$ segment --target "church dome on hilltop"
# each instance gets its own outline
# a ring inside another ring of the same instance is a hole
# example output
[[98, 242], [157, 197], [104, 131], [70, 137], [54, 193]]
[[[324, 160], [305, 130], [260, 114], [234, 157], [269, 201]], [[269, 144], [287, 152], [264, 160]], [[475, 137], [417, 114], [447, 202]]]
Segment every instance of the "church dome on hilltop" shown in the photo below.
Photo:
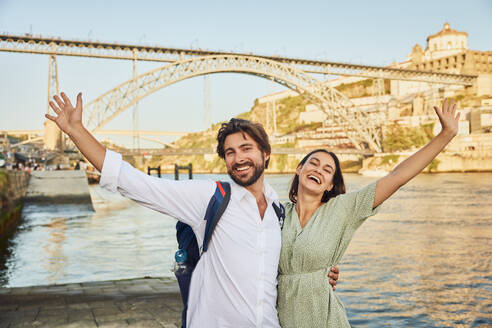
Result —
[[444, 25], [442, 30], [435, 34], [428, 36], [427, 39], [426, 57], [429, 59], [434, 58], [452, 55], [458, 53], [466, 51], [468, 48], [468, 33], [452, 29], [449, 23], [447, 21]]
[[447, 21], [444, 25], [442, 30], [435, 34], [428, 36], [427, 40], [429, 43], [429, 40], [434, 38], [441, 37], [447, 35], [462, 35], [467, 37], [469, 35], [465, 32], [463, 32], [455, 30], [451, 28], [449, 23]]

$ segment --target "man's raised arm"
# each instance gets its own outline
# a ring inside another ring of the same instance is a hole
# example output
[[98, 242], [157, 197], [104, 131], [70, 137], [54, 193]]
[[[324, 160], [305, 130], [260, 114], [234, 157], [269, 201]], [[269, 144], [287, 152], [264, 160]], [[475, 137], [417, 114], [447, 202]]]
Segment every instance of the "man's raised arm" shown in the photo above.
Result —
[[129, 198], [148, 208], [170, 215], [193, 227], [197, 226], [202, 223], [208, 203], [215, 190], [215, 183], [211, 181], [200, 180], [190, 181], [175, 181], [150, 176], [136, 169], [129, 164], [123, 161], [120, 154], [108, 150], [92, 136], [90, 132], [86, 130], [82, 123], [82, 96], [80, 92], [77, 96], [76, 106], [74, 107], [64, 92], [59, 96], [54, 96], [54, 101], [49, 102], [57, 116], [46, 114], [47, 118], [55, 122], [59, 128], [69, 136], [81, 152], [101, 173], [100, 186], [113, 192], [118, 192], [125, 197]]
[[56, 114], [57, 116], [46, 114], [45, 117], [55, 122], [60, 129], [67, 134], [81, 152], [93, 165], [97, 170], [102, 171], [106, 150], [104, 146], [98, 141], [95, 138], [90, 132], [86, 130], [82, 123], [82, 95], [80, 92], [77, 96], [76, 106], [74, 107], [65, 93], [61, 92], [61, 98], [57, 95], [54, 96], [54, 101], [50, 101], [49, 104]]

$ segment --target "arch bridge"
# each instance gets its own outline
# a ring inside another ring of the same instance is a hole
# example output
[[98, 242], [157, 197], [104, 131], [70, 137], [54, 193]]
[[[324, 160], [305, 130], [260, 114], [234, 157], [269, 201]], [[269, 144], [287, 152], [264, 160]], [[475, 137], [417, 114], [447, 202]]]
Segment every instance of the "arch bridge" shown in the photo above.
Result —
[[[307, 73], [366, 77], [378, 79], [392, 79], [444, 84], [454, 84], [468, 86], [475, 84], [476, 76], [401, 69], [295, 58], [192, 49], [181, 49], [96, 42], [92, 41], [63, 40], [59, 38], [46, 38], [29, 35], [19, 36], [1, 34], [0, 39], [0, 51], [18, 52], [50, 55], [50, 61], [48, 97], [59, 92], [56, 55], [134, 60], [134, 77], [100, 96], [85, 106], [86, 114], [84, 118], [87, 127], [94, 132], [98, 132], [101, 128], [126, 109], [136, 104], [141, 99], [160, 89], [183, 80], [202, 75], [227, 72], [250, 74], [271, 80], [297, 92], [319, 106], [337, 126], [342, 127], [351, 141], [358, 150], [369, 149], [377, 152], [381, 151], [381, 137], [379, 128], [382, 118], [367, 114], [357, 109], [350, 99], [335, 89], [323, 83]], [[137, 75], [135, 65], [136, 61], [151, 61], [167, 63], [165, 66]]]
[[338, 126], [344, 127], [349, 138], [358, 149], [362, 149], [366, 146], [375, 151], [381, 150], [378, 126], [380, 122], [361, 111], [357, 111], [351, 100], [335, 89], [327, 86], [304, 72], [291, 66], [271, 60], [257, 57], [237, 55], [214, 55], [180, 61], [149, 71], [123, 83], [100, 96], [85, 106], [85, 124], [91, 131], [97, 131], [125, 110], [144, 98], [160, 89], [183, 80], [202, 75], [227, 72], [234, 72], [254, 75], [263, 78], [269, 79], [297, 92], [320, 106]]

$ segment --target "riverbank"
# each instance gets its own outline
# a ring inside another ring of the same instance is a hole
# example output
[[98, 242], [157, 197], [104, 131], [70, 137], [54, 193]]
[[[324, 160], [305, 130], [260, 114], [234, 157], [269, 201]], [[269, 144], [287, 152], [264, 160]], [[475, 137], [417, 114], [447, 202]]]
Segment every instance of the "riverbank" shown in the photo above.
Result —
[[[224, 160], [220, 158], [215, 154], [206, 154], [204, 155], [158, 156], [150, 156], [146, 159], [141, 161], [137, 161], [133, 158], [125, 155], [124, 159], [143, 172], [147, 172], [147, 167], [161, 167], [161, 174], [174, 174], [175, 164], [182, 166], [186, 166], [191, 163], [193, 166], [193, 174], [227, 174]], [[289, 174], [294, 173], [298, 164], [306, 154], [272, 154], [266, 174]], [[336, 154], [339, 158], [341, 167], [345, 173], [357, 173], [362, 167], [363, 156], [356, 154]]]
[[[481, 154], [477, 152], [460, 153], [454, 152], [440, 153], [437, 158], [424, 170], [424, 173], [464, 173], [472, 172], [476, 173], [485, 172], [492, 172], [492, 156], [489, 154]], [[401, 162], [415, 152], [387, 153], [376, 154], [370, 157], [364, 158], [361, 156], [352, 156], [355, 158], [344, 158], [342, 154], [339, 156], [341, 168], [343, 173], [357, 173], [365, 175], [365, 172], [376, 172], [389, 173]], [[137, 168], [147, 173], [147, 167], [155, 167], [161, 165], [161, 170], [162, 174], [174, 174], [174, 163], [181, 165], [193, 164], [193, 174], [227, 174], [225, 166], [222, 160], [217, 157], [221, 161], [215, 161], [213, 167], [209, 162], [205, 162], [201, 156], [197, 155], [191, 156], [184, 156], [168, 159], [164, 162], [157, 159], [147, 161]], [[269, 167], [265, 172], [268, 174], [293, 174], [298, 164], [305, 155], [287, 155], [272, 155]]]
[[[472, 156], [464, 154], [452, 153], [441, 153], [431, 162], [423, 172], [428, 173], [482, 173], [492, 172], [492, 157], [486, 156], [480, 156], [480, 154], [476, 154]], [[404, 153], [395, 153], [377, 154], [372, 157], [364, 159], [360, 173], [365, 174], [362, 172], [376, 172], [389, 173], [400, 163], [413, 154], [415, 152], [406, 152]]]
[[145, 277], [136, 279], [64, 284], [60, 285], [38, 286], [14, 288], [0, 288], [0, 327], [123, 327], [127, 326], [153, 328], [151, 327], [172, 328], [181, 327], [181, 316], [182, 304], [177, 283], [170, 279]]

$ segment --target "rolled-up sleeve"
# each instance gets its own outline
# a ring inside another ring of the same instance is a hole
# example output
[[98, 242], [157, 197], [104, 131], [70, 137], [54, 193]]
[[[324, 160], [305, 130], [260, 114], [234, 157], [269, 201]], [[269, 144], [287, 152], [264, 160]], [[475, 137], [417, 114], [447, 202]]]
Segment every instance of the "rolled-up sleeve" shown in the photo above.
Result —
[[118, 176], [119, 176], [122, 159], [121, 154], [112, 151], [107, 149], [101, 173], [100, 186], [110, 191], [115, 192], [117, 191], [118, 183]]
[[120, 193], [120, 194], [133, 200], [144, 206], [171, 216], [193, 227], [202, 223], [208, 203], [215, 190], [215, 184], [213, 181], [199, 180], [189, 180], [177, 181], [150, 176], [138, 170], [123, 160], [121, 155], [112, 151], [107, 150], [101, 174], [100, 185], [107, 190]]

